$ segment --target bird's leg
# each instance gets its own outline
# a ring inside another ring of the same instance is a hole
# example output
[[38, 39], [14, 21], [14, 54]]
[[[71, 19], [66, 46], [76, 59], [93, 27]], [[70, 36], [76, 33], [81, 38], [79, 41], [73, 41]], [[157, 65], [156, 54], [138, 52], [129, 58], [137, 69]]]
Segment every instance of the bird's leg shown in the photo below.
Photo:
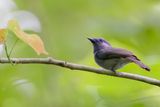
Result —
[[115, 71], [113, 67], [111, 70], [111, 71], [115, 73], [116, 73], [116, 69]]
[[111, 72], [112, 70], [115, 74], [116, 72], [116, 70], [114, 69], [116, 66], [116, 64], [114, 64], [111, 69]]

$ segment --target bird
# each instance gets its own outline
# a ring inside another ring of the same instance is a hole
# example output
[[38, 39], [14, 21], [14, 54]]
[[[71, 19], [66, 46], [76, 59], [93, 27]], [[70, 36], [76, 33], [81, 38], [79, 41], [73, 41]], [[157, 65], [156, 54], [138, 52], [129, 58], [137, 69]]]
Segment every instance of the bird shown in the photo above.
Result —
[[146, 70], [146, 71], [150, 71], [150, 68], [146, 65], [142, 63], [140, 59], [136, 58], [138, 57], [136, 56], [131, 52], [125, 49], [112, 47], [110, 43], [105, 40], [101, 38], [88, 38], [88, 40], [92, 43], [93, 47], [94, 57], [96, 63], [100, 66], [105, 69], [110, 70], [114, 72], [116, 72], [116, 70], [121, 68], [125, 65], [129, 63], [133, 63], [132, 62], [138, 65], [142, 68]]

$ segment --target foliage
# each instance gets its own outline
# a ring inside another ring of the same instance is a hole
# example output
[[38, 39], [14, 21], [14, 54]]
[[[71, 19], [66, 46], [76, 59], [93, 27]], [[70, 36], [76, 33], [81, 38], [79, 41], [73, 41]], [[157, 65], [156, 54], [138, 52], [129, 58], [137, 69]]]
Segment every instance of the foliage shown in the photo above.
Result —
[[[86, 37], [102, 37], [109, 41], [114, 46], [129, 49], [142, 59], [143, 62], [151, 67], [151, 72], [145, 72], [134, 64], [130, 64], [118, 71], [130, 72], [159, 79], [160, 75], [158, 71], [160, 65], [158, 60], [160, 51], [159, 45], [160, 37], [160, 14], [160, 2], [156, 0], [148, 1], [150, 0], [120, 0], [122, 1], [114, 0], [66, 0], [68, 1], [60, 0], [15, 0], [20, 9], [28, 10], [34, 13], [39, 19], [42, 25], [42, 31], [40, 34], [49, 53], [53, 57], [64, 60], [98, 67], [94, 62], [91, 44], [87, 41]], [[79, 72], [74, 72], [65, 69], [52, 66], [42, 65], [1, 65], [0, 71], [0, 106], [5, 107], [56, 107], [107, 107], [156, 107], [160, 104], [159, 88], [157, 87], [142, 83], [125, 79], [116, 78], [89, 73]], [[27, 46], [21, 42], [18, 42], [12, 54], [13, 57], [39, 57]]]
[[17, 21], [13, 20], [10, 20], [8, 23], [8, 30], [13, 31], [11, 32], [15, 33], [16, 36], [21, 40], [33, 48], [37, 53], [38, 54], [42, 54], [40, 53], [47, 54], [48, 54], [45, 49], [43, 43], [43, 42], [39, 36], [35, 34], [28, 34], [22, 31]]

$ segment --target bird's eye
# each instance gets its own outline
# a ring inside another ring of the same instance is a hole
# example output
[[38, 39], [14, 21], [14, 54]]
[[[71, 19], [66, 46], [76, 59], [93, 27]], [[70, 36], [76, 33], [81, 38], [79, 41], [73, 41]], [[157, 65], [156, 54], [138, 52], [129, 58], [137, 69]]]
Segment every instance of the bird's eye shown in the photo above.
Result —
[[103, 40], [101, 39], [98, 40], [101, 42], [103, 42]]

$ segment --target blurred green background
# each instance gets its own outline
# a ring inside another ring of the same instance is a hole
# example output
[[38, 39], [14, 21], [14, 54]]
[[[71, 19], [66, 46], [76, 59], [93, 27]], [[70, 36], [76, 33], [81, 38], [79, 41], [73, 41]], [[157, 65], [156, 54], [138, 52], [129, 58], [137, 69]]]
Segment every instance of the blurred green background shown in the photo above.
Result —
[[[85, 38], [90, 37], [102, 37], [109, 41], [113, 46], [125, 48], [133, 52], [146, 64], [151, 67], [151, 72], [144, 71], [134, 64], [130, 64], [119, 70], [120, 71], [138, 74], [160, 79], [160, 59], [159, 61], [160, 53], [160, 1], [158, 0], [16, 0], [12, 2], [18, 7], [13, 9], [9, 12], [23, 11], [24, 10], [34, 14], [41, 25], [37, 24], [39, 33], [45, 44], [45, 46], [51, 57], [75, 63], [98, 67], [94, 62], [91, 43]], [[10, 64], [1, 64], [0, 69], [0, 106], [3, 107], [160, 107], [160, 88], [155, 86], [149, 85], [144, 83], [131, 80], [107, 76], [84, 72], [74, 71], [63, 68], [57, 66], [32, 64], [28, 65], [17, 65], [13, 66]], [[28, 46], [20, 42], [18, 42], [12, 54], [12, 57], [49, 57], [47, 56], [39, 56]], [[35, 26], [34, 20], [28, 23], [27, 19], [22, 14], [21, 19], [24, 23]], [[11, 2], [10, 0], [1, 0], [1, 4], [4, 2]]]

